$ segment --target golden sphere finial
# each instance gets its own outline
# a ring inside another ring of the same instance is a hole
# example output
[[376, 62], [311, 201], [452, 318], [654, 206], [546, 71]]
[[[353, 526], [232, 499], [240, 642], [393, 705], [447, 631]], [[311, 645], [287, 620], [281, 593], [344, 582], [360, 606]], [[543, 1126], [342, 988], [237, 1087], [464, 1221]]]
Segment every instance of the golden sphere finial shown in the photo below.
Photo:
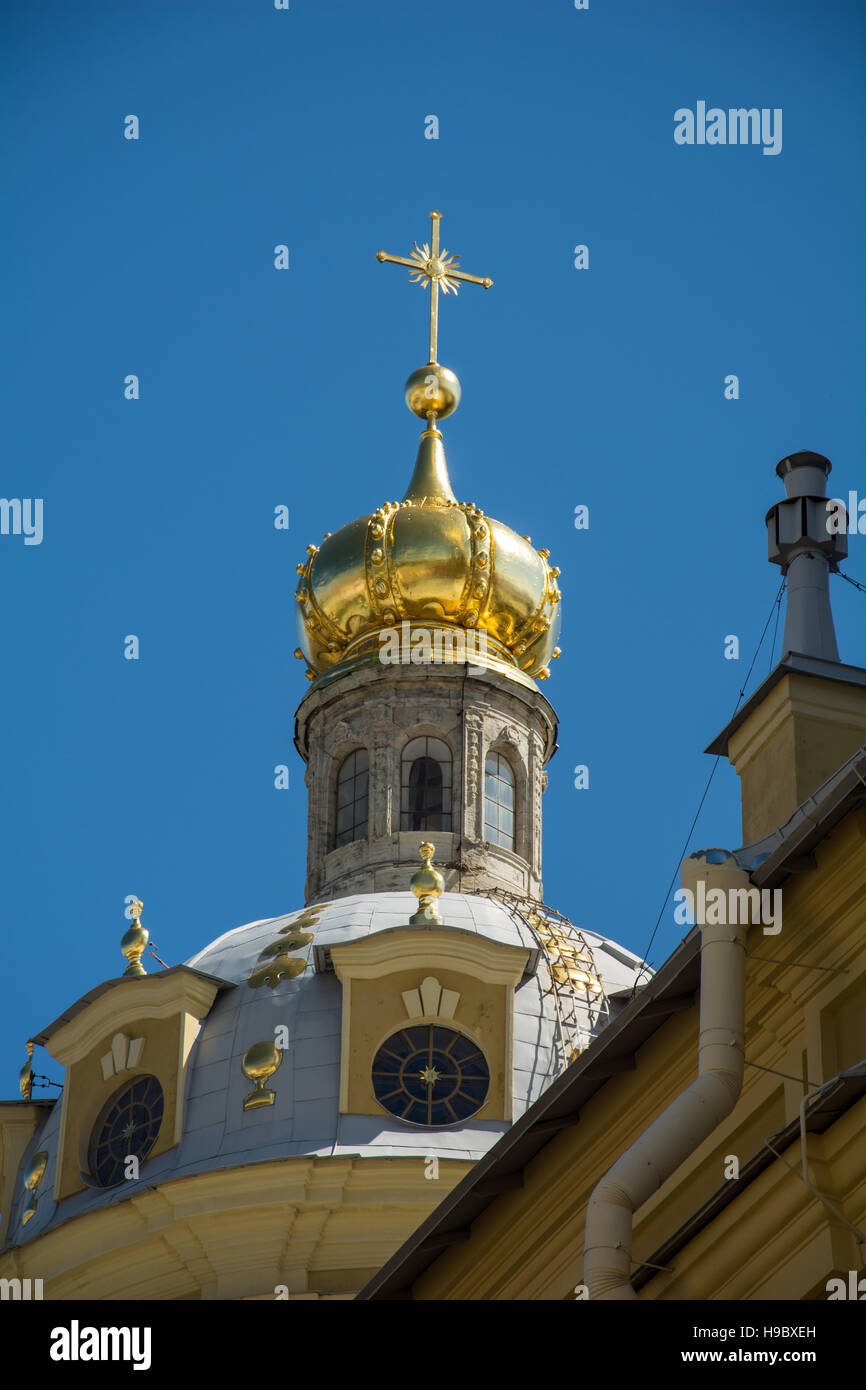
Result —
[[413, 875], [410, 881], [411, 890], [419, 900], [419, 910], [408, 919], [412, 925], [441, 925], [442, 920], [437, 907], [437, 900], [444, 890], [444, 877], [432, 867], [432, 859], [435, 852], [435, 844], [425, 840], [418, 849], [425, 866]]
[[133, 898], [129, 906], [131, 925], [121, 939], [121, 951], [129, 963], [123, 974], [123, 978], [144, 976], [148, 973], [141, 964], [140, 958], [147, 946], [149, 939], [149, 931], [141, 924], [140, 919], [143, 903], [137, 898]]
[[461, 385], [455, 373], [437, 363], [429, 363], [410, 374], [404, 389], [406, 402], [410, 410], [421, 419], [428, 419], [431, 415], [439, 419], [446, 418], [455, 412], [461, 400]]

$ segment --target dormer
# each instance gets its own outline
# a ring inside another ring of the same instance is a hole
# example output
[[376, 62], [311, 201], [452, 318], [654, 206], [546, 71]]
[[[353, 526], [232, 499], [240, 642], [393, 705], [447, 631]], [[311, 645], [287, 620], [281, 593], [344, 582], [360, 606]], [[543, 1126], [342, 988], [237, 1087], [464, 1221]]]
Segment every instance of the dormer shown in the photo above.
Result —
[[65, 1070], [58, 1148], [54, 1170], [54, 1200], [61, 1200], [89, 1186], [113, 1186], [131, 1176], [148, 1160], [181, 1142], [188, 1058], [201, 1024], [225, 982], [181, 964], [153, 975], [108, 980], [88, 993], [30, 1041], [43, 1046]]

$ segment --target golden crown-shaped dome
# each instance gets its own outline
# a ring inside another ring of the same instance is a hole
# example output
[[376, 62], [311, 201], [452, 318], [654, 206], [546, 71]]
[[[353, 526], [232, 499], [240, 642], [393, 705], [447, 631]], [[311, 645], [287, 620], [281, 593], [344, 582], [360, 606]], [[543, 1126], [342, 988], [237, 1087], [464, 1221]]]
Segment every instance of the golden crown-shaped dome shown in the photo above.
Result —
[[321, 546], [307, 546], [307, 560], [296, 567], [300, 576], [296, 593], [299, 641], [298, 655], [306, 659], [309, 679], [338, 666], [380, 660], [386, 634], [398, 631], [403, 637], [407, 621], [417, 644], [419, 630], [428, 630], [442, 660], [460, 660], [546, 680], [549, 660], [556, 655], [561, 596], [556, 580], [560, 570], [548, 564], [548, 555], [470, 502], [458, 503], [450, 486], [440, 431], [428, 428], [422, 436], [413, 478], [402, 502], [389, 502], [325, 537]]
[[411, 281], [429, 289], [429, 356], [427, 364], [410, 375], [404, 391], [408, 407], [429, 425], [422, 435], [414, 473], [402, 503], [392, 502], [324, 537], [322, 546], [307, 545], [307, 560], [297, 566], [300, 579], [296, 593], [300, 645], [294, 654], [306, 661], [309, 680], [345, 666], [386, 660], [450, 662], [497, 668], [520, 679], [547, 679], [549, 658], [558, 656], [559, 604], [558, 569], [548, 565], [549, 553], [484, 514], [474, 503], [458, 503], [450, 485], [438, 421], [454, 413], [462, 391], [456, 375], [437, 361], [438, 295], [456, 294], [460, 282], [491, 288], [493, 280], [461, 270], [459, 257], [439, 249], [440, 212], [433, 211], [431, 240], [406, 258], [379, 251], [376, 259], [407, 268]]

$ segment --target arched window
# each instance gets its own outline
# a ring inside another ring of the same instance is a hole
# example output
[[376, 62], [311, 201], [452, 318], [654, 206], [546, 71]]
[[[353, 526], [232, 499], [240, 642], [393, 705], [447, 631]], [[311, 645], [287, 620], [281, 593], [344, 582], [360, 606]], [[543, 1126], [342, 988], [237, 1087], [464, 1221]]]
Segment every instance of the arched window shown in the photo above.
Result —
[[368, 801], [369, 757], [366, 749], [360, 749], [348, 755], [340, 767], [337, 784], [337, 802], [335, 843], [338, 847], [366, 837], [368, 833]]
[[510, 850], [514, 850], [514, 794], [515, 786], [513, 769], [500, 753], [490, 752], [487, 756], [485, 766], [485, 797], [484, 836], [486, 840]]
[[401, 829], [406, 830], [431, 831], [451, 831], [451, 756], [449, 748], [443, 741], [430, 737], [419, 737], [410, 741], [403, 749], [401, 787]]

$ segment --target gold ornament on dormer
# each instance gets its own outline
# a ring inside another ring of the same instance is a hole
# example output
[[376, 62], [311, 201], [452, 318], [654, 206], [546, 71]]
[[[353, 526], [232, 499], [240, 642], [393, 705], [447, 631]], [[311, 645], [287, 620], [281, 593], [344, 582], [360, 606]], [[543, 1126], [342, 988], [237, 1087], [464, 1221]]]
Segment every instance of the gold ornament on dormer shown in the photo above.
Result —
[[124, 934], [121, 941], [121, 951], [129, 963], [122, 977], [141, 977], [148, 974], [141, 964], [141, 956], [146, 948], [149, 940], [149, 931], [139, 922], [143, 904], [141, 900], [134, 898], [130, 904], [130, 916], [132, 920], [130, 927]]
[[419, 910], [409, 918], [410, 925], [442, 925], [442, 919], [438, 911], [437, 900], [444, 890], [444, 877], [432, 867], [432, 859], [435, 852], [435, 845], [431, 842], [425, 841], [420, 845], [419, 850], [424, 866], [413, 875], [410, 881], [411, 890], [419, 900]]
[[28, 1101], [32, 1099], [33, 1077], [33, 1056], [34, 1044], [29, 1041], [25, 1044], [28, 1056], [19, 1073], [19, 1088], [22, 1098]]

